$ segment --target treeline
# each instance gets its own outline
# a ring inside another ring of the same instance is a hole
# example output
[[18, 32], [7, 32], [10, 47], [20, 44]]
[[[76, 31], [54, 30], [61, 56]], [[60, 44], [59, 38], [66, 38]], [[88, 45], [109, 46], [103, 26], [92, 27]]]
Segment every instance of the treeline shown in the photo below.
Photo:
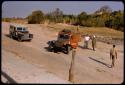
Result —
[[32, 12], [32, 14], [27, 17], [28, 21], [29, 24], [40, 23], [46, 23], [44, 22], [51, 23], [64, 23], [68, 24], [77, 25], [89, 27], [109, 27], [117, 30], [124, 31], [124, 12], [119, 10], [120, 11], [114, 11], [112, 12], [111, 8], [108, 6], [103, 6], [94, 13], [92, 14], [88, 14], [85, 12], [84, 11], [77, 15], [69, 15], [63, 14], [63, 10], [62, 12], [58, 7], [55, 11], [45, 14], [41, 11], [39, 10]]
[[77, 15], [67, 15], [62, 12], [64, 11], [62, 11], [58, 8], [56, 9], [52, 12], [45, 14], [40, 10], [33, 11], [32, 14], [31, 14], [25, 18], [27, 19], [29, 24], [33, 24], [48, 23], [48, 24], [53, 23], [64, 23], [74, 25], [78, 25], [88, 27], [107, 27], [118, 30], [123, 31], [124, 31], [124, 14], [123, 10], [121, 11], [122, 10], [116, 11], [112, 11], [112, 10], [109, 6], [105, 5], [106, 6], [103, 6], [92, 14], [88, 14], [85, 12], [84, 11]]
[[25, 20], [25, 18], [23, 18], [19, 17], [21, 18], [17, 17], [18, 18], [12, 17], [14, 18], [2, 18], [2, 21], [7, 22], [12, 22], [18, 20]]

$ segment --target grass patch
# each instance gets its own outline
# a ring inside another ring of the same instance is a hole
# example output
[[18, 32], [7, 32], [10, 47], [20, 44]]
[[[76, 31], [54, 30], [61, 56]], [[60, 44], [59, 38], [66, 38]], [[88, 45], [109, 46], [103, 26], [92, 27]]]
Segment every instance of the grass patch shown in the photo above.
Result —
[[[92, 34], [96, 35], [110, 37], [114, 38], [118, 38], [123, 39], [124, 37], [124, 32], [118, 31], [110, 28], [102, 27], [87, 27], [79, 26], [79, 32], [81, 32], [83, 34], [87, 34], [94, 35]], [[62, 24], [50, 24], [47, 26], [50, 30], [55, 31], [59, 31], [63, 29], [70, 29], [74, 31], [77, 31], [77, 26]]]

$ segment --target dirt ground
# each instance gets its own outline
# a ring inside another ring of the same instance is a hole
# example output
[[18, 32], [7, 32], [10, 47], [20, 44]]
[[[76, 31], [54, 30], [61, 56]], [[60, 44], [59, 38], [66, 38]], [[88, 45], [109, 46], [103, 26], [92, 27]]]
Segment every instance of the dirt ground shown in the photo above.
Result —
[[2, 57], [2, 71], [1, 75], [3, 76], [1, 76], [3, 84], [4, 83], [13, 83], [17, 84], [28, 83], [45, 84], [47, 83], [48, 84], [67, 84], [67, 83], [69, 84], [70, 82], [66, 80], [62, 79], [55, 75], [51, 73], [50, 73], [44, 69], [45, 68], [41, 66], [40, 68], [36, 66], [35, 65], [35, 64], [28, 63], [28, 62], [23, 59], [19, 59], [21, 58], [17, 55], [11, 52], [4, 50], [2, 50], [2, 55], [5, 57]]
[[[68, 73], [70, 65], [71, 59], [71, 52], [69, 55], [62, 53], [57, 54], [59, 53], [48, 52], [46, 48], [48, 47], [47, 42], [50, 40], [56, 40], [57, 36], [57, 32], [48, 30], [48, 29], [46, 26], [37, 24], [25, 24], [28, 28], [31, 33], [33, 33], [34, 37], [32, 41], [30, 42], [26, 41], [22, 42], [18, 42], [17, 40], [10, 39], [7, 34], [9, 33], [9, 25], [12, 23], [2, 22], [2, 50], [5, 50], [13, 53], [19, 56], [19, 58], [25, 60], [30, 63], [33, 64], [34, 64], [38, 67], [44, 66], [45, 69], [49, 72], [65, 80], [68, 80]], [[91, 45], [91, 40], [89, 43], [89, 49], [84, 49], [82, 48], [84, 43], [83, 40], [79, 43], [79, 48], [78, 46], [77, 50], [75, 58], [75, 68], [74, 79], [76, 84], [88, 84], [92, 83], [101, 84], [118, 84], [123, 82], [124, 73], [124, 64], [123, 66], [124, 60], [124, 46], [123, 44], [115, 46], [118, 52], [118, 59], [116, 60], [116, 64], [114, 68], [110, 68], [111, 62], [109, 54], [109, 51], [112, 46], [111, 44], [108, 44], [100, 42], [97, 41], [97, 46], [96, 51], [93, 51]], [[4, 57], [3, 54], [2, 57]]]

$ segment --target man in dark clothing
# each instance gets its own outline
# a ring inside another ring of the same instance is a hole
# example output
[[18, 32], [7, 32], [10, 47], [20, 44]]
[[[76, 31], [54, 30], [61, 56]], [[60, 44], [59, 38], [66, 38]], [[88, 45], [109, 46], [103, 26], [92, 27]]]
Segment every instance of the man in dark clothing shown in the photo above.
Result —
[[95, 34], [92, 38], [92, 47], [95, 52], [96, 42]]
[[112, 63], [111, 67], [114, 67], [115, 61], [115, 57], [117, 60], [117, 52], [115, 48], [115, 45], [112, 46], [114, 47], [110, 49], [110, 59], [112, 59]]

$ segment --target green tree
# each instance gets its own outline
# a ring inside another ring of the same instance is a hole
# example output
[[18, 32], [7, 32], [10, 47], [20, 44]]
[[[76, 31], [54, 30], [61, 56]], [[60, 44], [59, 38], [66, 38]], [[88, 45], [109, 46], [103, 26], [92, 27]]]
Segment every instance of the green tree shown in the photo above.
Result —
[[78, 16], [78, 21], [79, 25], [85, 26], [86, 25], [86, 21], [88, 18], [88, 16], [86, 12], [81, 12]]
[[43, 22], [44, 20], [44, 15], [42, 11], [38, 10], [39, 11], [33, 11], [32, 14], [27, 17], [28, 19], [28, 23], [31, 24], [39, 24]]
[[124, 31], [123, 27], [124, 29], [124, 13], [121, 11], [115, 11], [110, 14], [110, 18], [105, 22], [105, 26], [110, 27], [114, 29]]

